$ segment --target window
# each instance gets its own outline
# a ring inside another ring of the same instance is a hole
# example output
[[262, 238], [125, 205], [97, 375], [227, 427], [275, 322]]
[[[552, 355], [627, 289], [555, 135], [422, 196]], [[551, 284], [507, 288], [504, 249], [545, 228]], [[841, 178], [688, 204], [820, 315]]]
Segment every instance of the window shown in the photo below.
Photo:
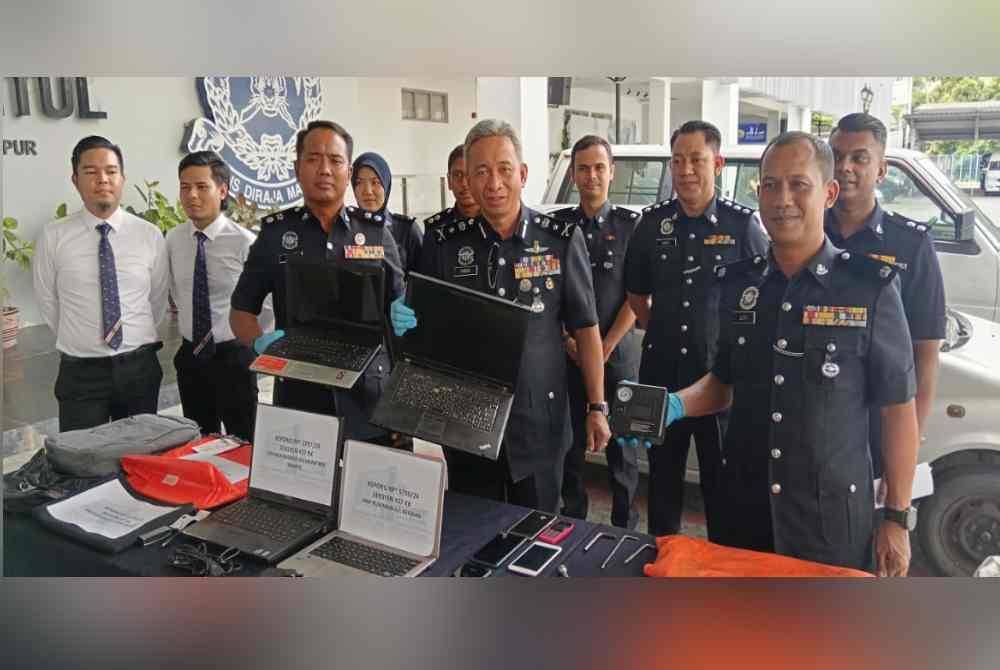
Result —
[[727, 162], [720, 176], [717, 180], [717, 189], [723, 198], [732, 200], [743, 206], [756, 210], [759, 206], [757, 190], [759, 183], [759, 165], [755, 163], [737, 162]]
[[928, 224], [931, 228], [934, 239], [938, 241], [956, 241], [956, 222], [951, 214], [945, 211], [922, 191], [910, 176], [897, 165], [890, 164], [886, 177], [876, 188], [876, 196], [883, 209], [894, 211], [912, 220]]
[[[658, 202], [661, 184], [665, 169], [665, 161], [661, 159], [627, 158], [619, 158], [615, 159], [615, 175], [609, 187], [609, 199], [611, 203], [621, 205], [646, 205]], [[567, 168], [564, 195], [558, 201], [562, 203], [575, 204], [579, 203], [579, 194], [574, 183], [571, 170]]]
[[402, 89], [402, 119], [407, 120], [427, 121], [444, 123], [448, 123], [448, 97], [446, 93], [409, 89]]

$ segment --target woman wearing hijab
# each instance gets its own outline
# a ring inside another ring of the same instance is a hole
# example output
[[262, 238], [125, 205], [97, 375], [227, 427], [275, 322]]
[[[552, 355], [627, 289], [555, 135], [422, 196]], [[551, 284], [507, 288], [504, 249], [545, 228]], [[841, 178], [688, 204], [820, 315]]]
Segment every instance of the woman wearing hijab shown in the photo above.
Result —
[[391, 189], [391, 172], [387, 163], [383, 157], [373, 152], [365, 152], [357, 157], [353, 165], [352, 183], [355, 197], [359, 207], [373, 214], [380, 214], [385, 217], [387, 226], [395, 240], [400, 253], [403, 270], [407, 272], [417, 266], [423, 241], [423, 235], [414, 218], [399, 214], [390, 213], [386, 207]]

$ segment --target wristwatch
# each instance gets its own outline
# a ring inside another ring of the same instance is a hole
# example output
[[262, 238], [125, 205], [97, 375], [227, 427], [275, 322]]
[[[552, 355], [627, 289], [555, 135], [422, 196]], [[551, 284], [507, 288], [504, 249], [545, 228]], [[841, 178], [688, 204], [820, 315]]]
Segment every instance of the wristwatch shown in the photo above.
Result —
[[917, 511], [915, 507], [910, 506], [903, 510], [896, 510], [887, 506], [883, 508], [883, 518], [887, 520], [892, 521], [900, 525], [908, 531], [913, 531], [917, 524]]
[[609, 417], [609, 406], [607, 402], [595, 402], [593, 403], [587, 403], [586, 409], [587, 413], [594, 412], [598, 412], [602, 413], [605, 417]]

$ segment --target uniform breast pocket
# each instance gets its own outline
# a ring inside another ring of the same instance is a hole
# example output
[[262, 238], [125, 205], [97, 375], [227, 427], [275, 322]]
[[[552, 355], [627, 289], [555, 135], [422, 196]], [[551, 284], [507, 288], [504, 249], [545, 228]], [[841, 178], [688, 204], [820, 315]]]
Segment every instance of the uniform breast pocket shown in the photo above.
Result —
[[864, 348], [864, 330], [855, 328], [843, 327], [807, 327], [804, 340], [804, 376], [807, 383], [831, 392], [863, 392], [865, 385], [865, 375], [863, 354]]
[[[658, 280], [665, 281], [675, 278], [681, 274], [683, 267], [683, 260], [679, 249], [676, 245], [676, 238], [668, 238], [665, 240], [658, 240], [658, 245], [654, 252], [654, 263], [656, 271], [655, 274]], [[661, 245], [660, 243], [668, 242], [673, 241], [675, 245]]]
[[750, 352], [751, 346], [751, 334], [754, 328], [741, 324], [734, 324], [730, 326], [732, 332], [730, 344], [730, 363], [733, 382], [748, 379], [751, 368]]

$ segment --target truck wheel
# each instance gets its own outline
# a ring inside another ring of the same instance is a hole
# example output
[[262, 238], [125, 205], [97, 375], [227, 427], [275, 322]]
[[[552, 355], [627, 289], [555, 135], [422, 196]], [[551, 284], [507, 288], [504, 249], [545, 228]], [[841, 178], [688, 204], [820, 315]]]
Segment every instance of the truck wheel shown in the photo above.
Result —
[[986, 557], [1000, 554], [1000, 468], [987, 466], [977, 467], [960, 467], [947, 470], [935, 479], [935, 493], [920, 504], [917, 532], [926, 556], [938, 574], [949, 576], [970, 576]]

